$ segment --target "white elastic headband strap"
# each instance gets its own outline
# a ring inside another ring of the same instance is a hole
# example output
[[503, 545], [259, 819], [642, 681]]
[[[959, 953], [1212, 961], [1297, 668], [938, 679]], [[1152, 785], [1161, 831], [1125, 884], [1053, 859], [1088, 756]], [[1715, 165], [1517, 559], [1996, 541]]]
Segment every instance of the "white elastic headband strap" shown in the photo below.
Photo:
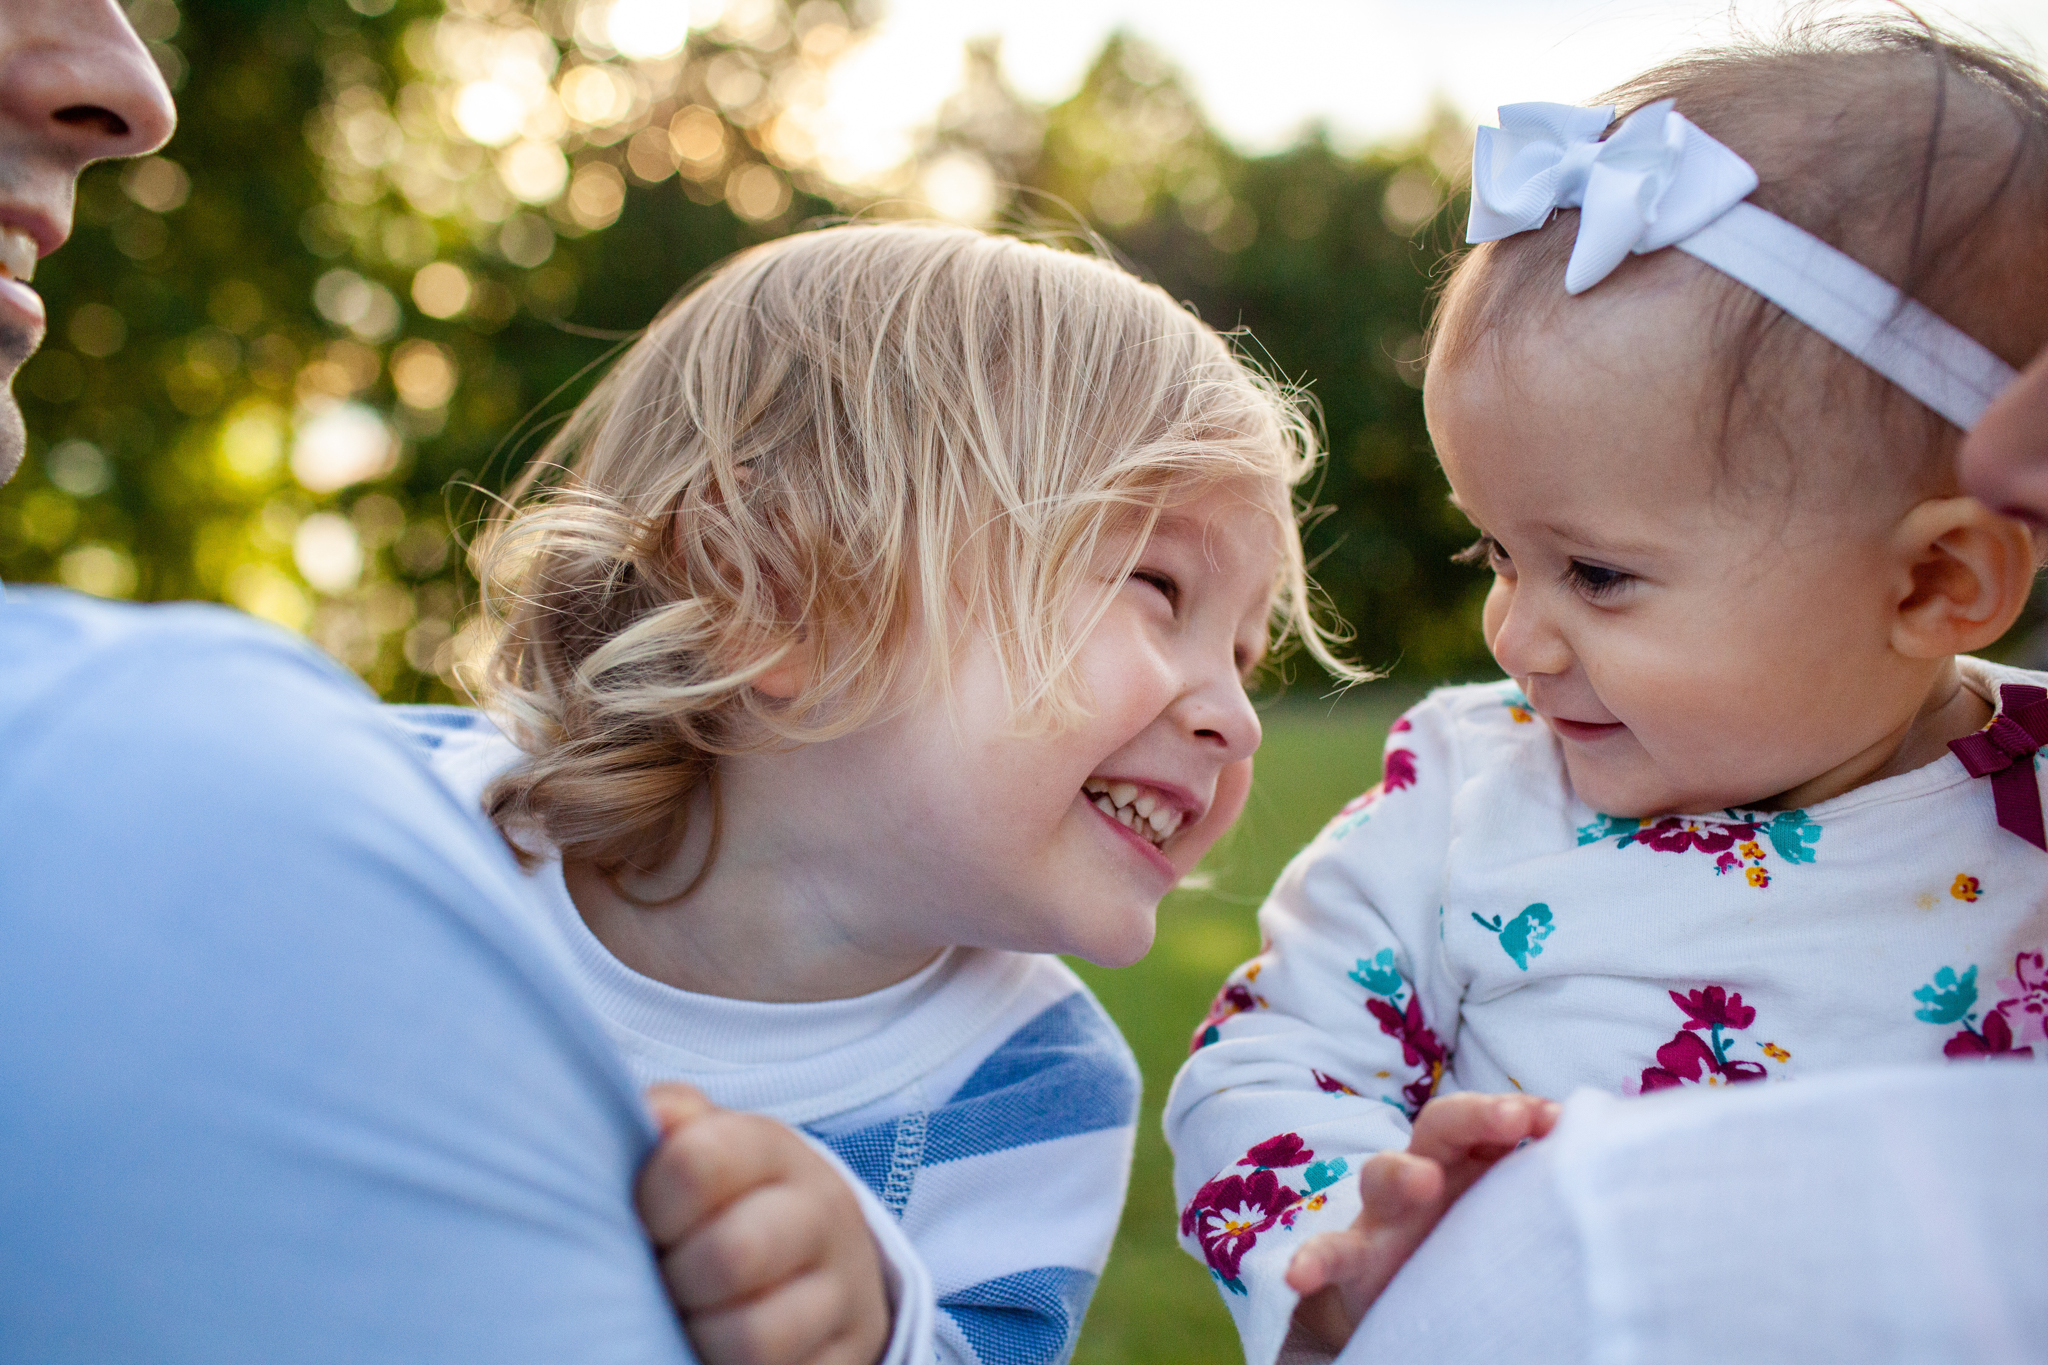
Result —
[[1639, 110], [1603, 141], [1614, 110], [1540, 104], [1503, 106], [1499, 128], [1478, 130], [1468, 242], [1493, 240], [1543, 226], [1559, 207], [1580, 207], [1581, 219], [1567, 276], [1567, 291], [1576, 294], [1599, 282], [1625, 257], [1674, 246], [1739, 281], [1849, 352], [1963, 430], [1969, 430], [2017, 373], [1989, 350], [1852, 258], [1795, 225], [1745, 201], [1758, 179], [1745, 161], [1660, 101]]

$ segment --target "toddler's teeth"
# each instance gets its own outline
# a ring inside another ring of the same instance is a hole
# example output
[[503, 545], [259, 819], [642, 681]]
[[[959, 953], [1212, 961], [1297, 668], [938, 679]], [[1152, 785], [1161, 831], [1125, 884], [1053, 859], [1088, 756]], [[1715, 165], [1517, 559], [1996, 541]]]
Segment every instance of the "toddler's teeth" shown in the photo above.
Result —
[[1135, 806], [1137, 813], [1142, 817], [1151, 817], [1158, 805], [1156, 797], [1152, 793], [1148, 792], [1137, 799]]
[[1093, 803], [1098, 809], [1113, 817], [1116, 812], [1115, 806], [1106, 795], [1098, 795]]
[[1127, 782], [1119, 782], [1109, 787], [1109, 795], [1117, 806], [1125, 806], [1131, 804], [1138, 792], [1138, 788], [1135, 784]]
[[0, 267], [15, 280], [26, 283], [32, 280], [38, 260], [39, 250], [33, 238], [19, 228], [0, 228]]
[[1142, 802], [1139, 808], [1141, 814], [1148, 814], [1148, 821], [1152, 829], [1157, 833], [1163, 836], [1173, 821], [1171, 813], [1163, 808], [1154, 810], [1148, 813], [1144, 811]]

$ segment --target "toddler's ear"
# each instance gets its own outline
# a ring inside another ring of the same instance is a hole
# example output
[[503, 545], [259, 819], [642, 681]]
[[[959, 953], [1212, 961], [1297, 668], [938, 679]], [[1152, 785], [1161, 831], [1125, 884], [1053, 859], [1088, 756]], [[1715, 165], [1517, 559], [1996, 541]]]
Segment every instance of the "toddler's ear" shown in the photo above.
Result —
[[2038, 562], [2033, 537], [2024, 523], [1992, 511], [1973, 497], [1927, 499], [1910, 510], [1895, 529], [1895, 545], [1900, 552], [1901, 586], [1892, 632], [1894, 647], [1909, 658], [1935, 658], [1971, 652], [1993, 644], [2016, 621], [2030, 594]]
[[789, 642], [779, 659], [754, 678], [751, 685], [756, 692], [779, 700], [791, 700], [801, 692], [813, 664], [812, 645], [806, 636]]

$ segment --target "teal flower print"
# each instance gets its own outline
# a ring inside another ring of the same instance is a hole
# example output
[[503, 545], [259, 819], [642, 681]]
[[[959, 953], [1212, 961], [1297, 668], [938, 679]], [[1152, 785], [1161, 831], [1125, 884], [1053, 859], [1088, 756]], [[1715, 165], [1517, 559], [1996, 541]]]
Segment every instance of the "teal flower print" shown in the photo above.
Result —
[[1629, 835], [1641, 828], [1641, 820], [1622, 818], [1600, 814], [1594, 821], [1577, 829], [1577, 843], [1582, 846], [1620, 835]]
[[1944, 1025], [1962, 1020], [1970, 1014], [1977, 1000], [1977, 966], [1973, 964], [1960, 976], [1949, 966], [1942, 966], [1934, 975], [1932, 982], [1915, 990], [1912, 995], [1924, 1005], [1915, 1011], [1915, 1018], [1931, 1024]]
[[1546, 903], [1531, 903], [1511, 920], [1504, 922], [1499, 914], [1489, 919], [1473, 913], [1472, 918], [1479, 924], [1497, 935], [1503, 949], [1522, 971], [1527, 971], [1529, 958], [1542, 954], [1542, 944], [1553, 932], [1553, 914]]
[[1789, 863], [1813, 863], [1816, 859], [1814, 848], [1822, 834], [1822, 827], [1807, 817], [1805, 810], [1792, 810], [1778, 813], [1764, 831], [1775, 851]]
[[1390, 998], [1398, 997], [1404, 985], [1404, 979], [1396, 967], [1393, 949], [1383, 947], [1373, 960], [1358, 959], [1355, 968], [1348, 973], [1349, 978], [1373, 994]]

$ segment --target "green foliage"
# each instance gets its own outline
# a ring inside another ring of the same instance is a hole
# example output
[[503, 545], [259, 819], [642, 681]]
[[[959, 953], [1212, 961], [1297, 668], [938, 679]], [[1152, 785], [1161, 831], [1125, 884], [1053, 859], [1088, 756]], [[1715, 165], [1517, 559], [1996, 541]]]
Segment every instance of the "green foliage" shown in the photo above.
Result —
[[[447, 698], [473, 588], [460, 551], [466, 532], [581, 390], [580, 380], [694, 275], [740, 246], [838, 212], [918, 211], [917, 196], [948, 206], [931, 179], [849, 189], [810, 171], [800, 106], [865, 19], [841, 0], [735, 0], [724, 22], [671, 55], [629, 60], [593, 39], [573, 0], [318, 0], [291, 6], [215, 0], [131, 0], [130, 11], [180, 85], [181, 129], [160, 158], [90, 170], [80, 186], [77, 234], [37, 278], [52, 313], [51, 338], [16, 383], [32, 432], [29, 460], [0, 497], [0, 578], [61, 581], [110, 596], [222, 599], [306, 633], [394, 700]], [[1462, 153], [1455, 135], [1351, 159], [1314, 136], [1282, 155], [1247, 159], [1218, 139], [1170, 68], [1141, 43], [1114, 39], [1072, 100], [1040, 110], [1009, 93], [991, 48], [971, 53], [966, 81], [907, 177], [938, 165], [988, 192], [982, 212], [1071, 229], [1087, 218], [1126, 261], [1227, 329], [1321, 407], [1331, 451], [1309, 544], [1334, 610], [1357, 630], [1354, 657], [1419, 679], [1484, 670], [1473, 621], [1478, 579], [1445, 563], [1462, 530], [1430, 455], [1418, 397], [1420, 341], [1447, 205], [1438, 168]], [[466, 87], [510, 61], [532, 65], [526, 123], [477, 139]]]

